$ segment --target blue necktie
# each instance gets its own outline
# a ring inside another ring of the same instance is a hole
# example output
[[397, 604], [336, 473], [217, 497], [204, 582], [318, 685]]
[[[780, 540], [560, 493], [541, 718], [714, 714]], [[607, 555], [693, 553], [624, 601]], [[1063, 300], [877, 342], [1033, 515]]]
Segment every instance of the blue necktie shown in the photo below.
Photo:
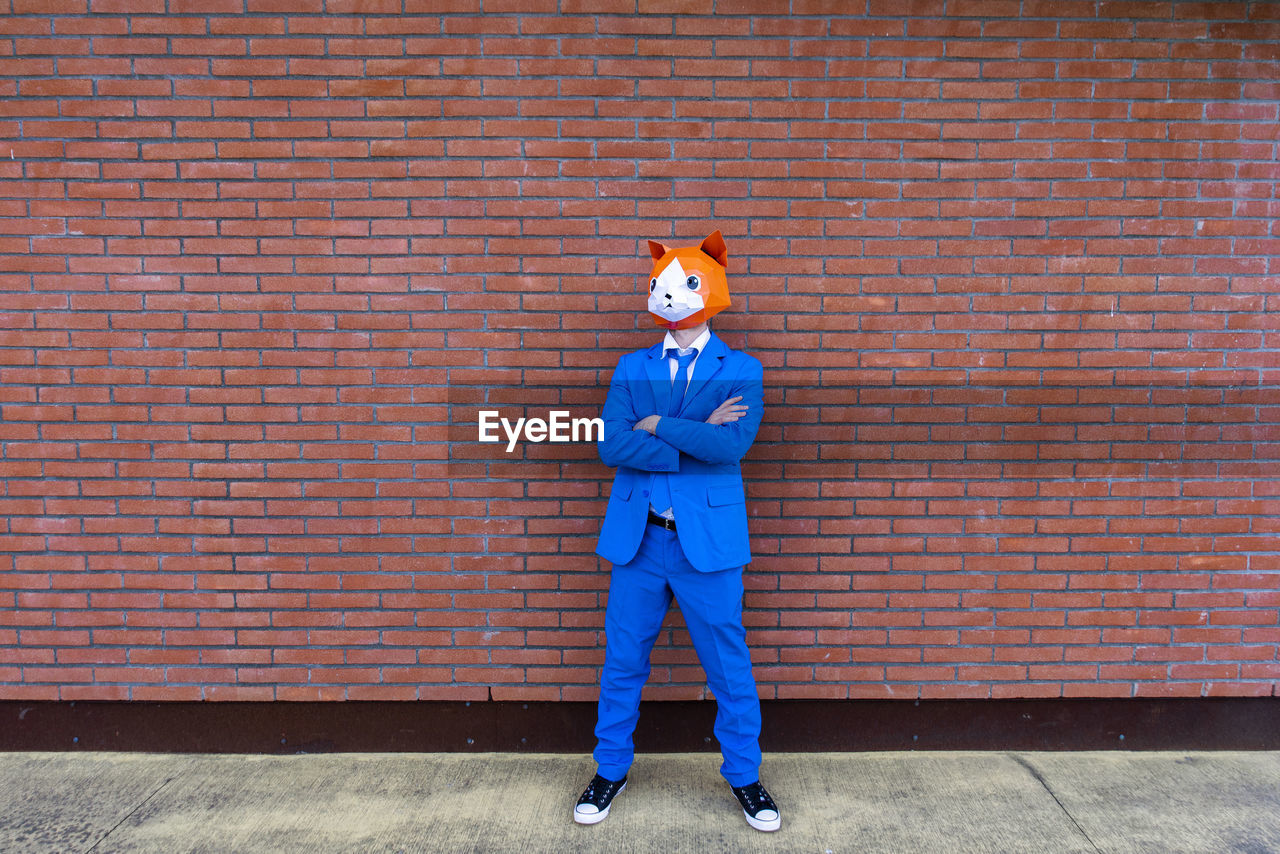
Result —
[[[688, 384], [688, 368], [698, 353], [696, 349], [686, 355], [680, 355], [675, 349], [668, 349], [666, 353], [668, 360], [674, 355], [677, 361], [676, 373], [668, 412], [668, 416], [675, 416], [680, 409]], [[651, 481], [651, 504], [660, 514], [672, 505], [669, 484], [669, 474], [665, 472], [654, 472]]]

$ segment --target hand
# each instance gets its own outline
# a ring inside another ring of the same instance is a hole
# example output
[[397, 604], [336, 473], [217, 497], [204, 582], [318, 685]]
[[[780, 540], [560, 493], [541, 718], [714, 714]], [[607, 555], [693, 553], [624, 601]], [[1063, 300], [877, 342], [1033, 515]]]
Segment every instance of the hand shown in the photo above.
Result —
[[728, 399], [714, 410], [706, 420], [707, 424], [718, 425], [738, 420], [745, 414], [748, 408], [745, 404], [734, 404], [743, 398], [739, 395]]
[[633, 426], [632, 430], [645, 430], [656, 435], [656, 428], [659, 418], [658, 414], [652, 414], [640, 420]]

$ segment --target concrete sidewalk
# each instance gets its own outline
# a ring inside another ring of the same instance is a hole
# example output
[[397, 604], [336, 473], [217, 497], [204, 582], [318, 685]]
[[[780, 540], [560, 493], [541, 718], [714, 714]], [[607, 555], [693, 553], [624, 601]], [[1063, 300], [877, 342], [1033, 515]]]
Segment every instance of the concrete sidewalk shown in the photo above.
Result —
[[607, 820], [596, 826], [579, 826], [571, 818], [572, 805], [596, 768], [589, 755], [517, 754], [318, 754], [285, 756], [67, 752], [0, 752], [0, 852], [157, 852], [308, 852], [634, 852], [939, 852], [1131, 852], [1221, 854], [1228, 852], [1280, 852], [1280, 752], [942, 752], [766, 753], [761, 777], [782, 810], [782, 830], [766, 834], [750, 828], [718, 771], [719, 754], [640, 754]]

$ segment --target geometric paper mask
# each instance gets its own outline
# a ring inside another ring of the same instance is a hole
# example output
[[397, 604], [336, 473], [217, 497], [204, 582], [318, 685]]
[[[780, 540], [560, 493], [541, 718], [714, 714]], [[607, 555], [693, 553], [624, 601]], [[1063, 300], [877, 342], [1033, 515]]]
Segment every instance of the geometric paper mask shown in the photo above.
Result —
[[716, 230], [698, 246], [671, 248], [651, 239], [648, 243], [654, 263], [649, 282], [648, 310], [658, 326], [670, 329], [685, 329], [695, 327], [730, 305], [726, 276], [727, 250], [720, 231]]

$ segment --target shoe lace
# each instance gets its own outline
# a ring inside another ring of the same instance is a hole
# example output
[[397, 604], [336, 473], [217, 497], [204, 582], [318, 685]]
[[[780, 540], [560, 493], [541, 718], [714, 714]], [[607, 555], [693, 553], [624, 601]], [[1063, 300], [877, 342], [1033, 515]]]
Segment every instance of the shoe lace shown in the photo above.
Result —
[[752, 811], [757, 811], [757, 806], [760, 808], [776, 809], [768, 793], [764, 791], [763, 787], [758, 783], [744, 787], [740, 790], [743, 798], [752, 809]]
[[[593, 779], [588, 785], [585, 794], [588, 799], [595, 800], [597, 791], [597, 780]], [[600, 793], [606, 795], [610, 793], [615, 785], [615, 782], [600, 780], [602, 791]]]

